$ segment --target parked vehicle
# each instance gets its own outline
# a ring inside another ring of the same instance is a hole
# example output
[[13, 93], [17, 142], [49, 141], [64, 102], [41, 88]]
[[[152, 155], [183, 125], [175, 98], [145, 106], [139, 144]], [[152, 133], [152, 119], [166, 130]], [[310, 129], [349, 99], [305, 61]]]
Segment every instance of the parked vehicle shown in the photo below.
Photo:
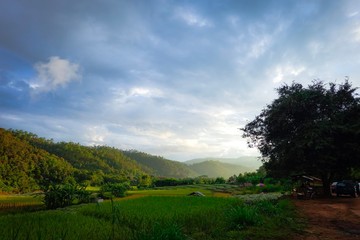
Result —
[[312, 199], [323, 194], [321, 191], [322, 187], [322, 183], [321, 179], [311, 176], [300, 174], [302, 175], [295, 175], [291, 176], [294, 183], [293, 196], [297, 197], [299, 199]]
[[338, 182], [336, 185], [336, 194], [337, 196], [344, 195], [351, 195], [352, 197], [356, 197], [360, 195], [359, 184], [359, 183], [349, 180], [345, 180]]

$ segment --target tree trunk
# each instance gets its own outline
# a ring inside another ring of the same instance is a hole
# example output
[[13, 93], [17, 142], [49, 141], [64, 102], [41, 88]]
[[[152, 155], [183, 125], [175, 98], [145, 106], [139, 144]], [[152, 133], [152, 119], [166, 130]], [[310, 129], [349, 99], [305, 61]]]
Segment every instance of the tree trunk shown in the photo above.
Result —
[[323, 176], [322, 174], [323, 189], [324, 195], [325, 197], [329, 197], [329, 199], [332, 195], [331, 196], [331, 191], [330, 186], [332, 181], [331, 174], [324, 174]]

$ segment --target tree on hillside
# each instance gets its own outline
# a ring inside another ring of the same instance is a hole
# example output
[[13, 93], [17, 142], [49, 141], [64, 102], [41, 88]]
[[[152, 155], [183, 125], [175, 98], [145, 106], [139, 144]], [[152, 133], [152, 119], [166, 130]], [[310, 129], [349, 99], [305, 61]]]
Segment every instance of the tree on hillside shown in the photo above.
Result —
[[347, 80], [342, 84], [337, 85], [331, 82], [328, 86], [320, 81], [315, 81], [307, 87], [297, 83], [283, 86], [277, 89], [278, 97], [257, 116], [242, 129], [244, 132], [243, 137], [248, 138], [250, 147], [257, 147], [261, 152], [266, 170], [272, 176], [288, 176], [292, 174], [305, 173], [321, 177], [323, 181], [325, 194], [330, 194], [330, 183], [336, 177], [348, 176], [353, 168], [360, 167], [360, 100], [356, 94], [356, 90]]

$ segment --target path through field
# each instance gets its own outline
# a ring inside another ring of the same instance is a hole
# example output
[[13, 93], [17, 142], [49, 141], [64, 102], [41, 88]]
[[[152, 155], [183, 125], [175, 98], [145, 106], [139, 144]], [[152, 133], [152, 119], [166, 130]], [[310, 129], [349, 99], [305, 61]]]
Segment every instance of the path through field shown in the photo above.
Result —
[[305, 219], [308, 221], [308, 227], [303, 235], [296, 237], [295, 240], [351, 240], [360, 239], [360, 198], [341, 197], [341, 198], [324, 199], [314, 200], [294, 200], [296, 206]]

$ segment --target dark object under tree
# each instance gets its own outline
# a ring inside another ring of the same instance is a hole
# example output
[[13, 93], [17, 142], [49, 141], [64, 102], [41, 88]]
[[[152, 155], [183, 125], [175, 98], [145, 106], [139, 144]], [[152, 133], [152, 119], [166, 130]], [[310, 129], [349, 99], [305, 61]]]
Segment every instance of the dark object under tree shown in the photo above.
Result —
[[258, 148], [262, 155], [265, 168], [270, 175], [282, 177], [300, 173], [305, 173], [320, 177], [323, 182], [324, 193], [330, 197], [330, 184], [335, 177], [350, 175], [351, 170], [360, 166], [360, 100], [357, 96], [355, 88], [346, 80], [343, 84], [330, 83], [328, 89], [322, 81], [315, 81], [306, 88], [297, 83], [283, 86], [277, 89], [279, 97], [269, 105], [252, 121], [242, 128], [244, 132], [243, 137], [249, 138], [249, 146]]

